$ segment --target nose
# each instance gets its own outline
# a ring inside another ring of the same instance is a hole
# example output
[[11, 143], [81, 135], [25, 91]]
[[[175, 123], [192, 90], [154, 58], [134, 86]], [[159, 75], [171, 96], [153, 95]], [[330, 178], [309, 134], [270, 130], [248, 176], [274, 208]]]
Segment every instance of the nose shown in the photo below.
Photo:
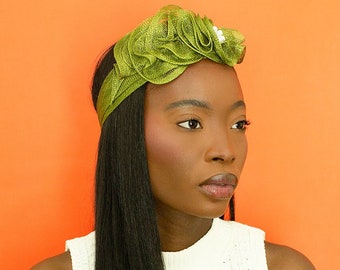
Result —
[[208, 145], [205, 157], [206, 161], [211, 162], [211, 161], [216, 162], [230, 163], [234, 162], [236, 158], [235, 155], [232, 142], [224, 132], [224, 134], [219, 136], [215, 133], [211, 138]]

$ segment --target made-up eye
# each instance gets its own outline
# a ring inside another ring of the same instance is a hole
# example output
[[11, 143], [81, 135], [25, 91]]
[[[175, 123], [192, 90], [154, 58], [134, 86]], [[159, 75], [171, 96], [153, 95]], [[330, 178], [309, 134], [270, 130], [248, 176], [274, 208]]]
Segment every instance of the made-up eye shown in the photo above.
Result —
[[177, 125], [183, 128], [190, 129], [201, 129], [202, 127], [199, 121], [195, 119], [189, 119], [191, 120], [187, 120], [179, 123]]
[[241, 120], [243, 121], [239, 121], [232, 125], [231, 128], [232, 129], [246, 130], [247, 126], [251, 125], [249, 124], [251, 123], [247, 120]]

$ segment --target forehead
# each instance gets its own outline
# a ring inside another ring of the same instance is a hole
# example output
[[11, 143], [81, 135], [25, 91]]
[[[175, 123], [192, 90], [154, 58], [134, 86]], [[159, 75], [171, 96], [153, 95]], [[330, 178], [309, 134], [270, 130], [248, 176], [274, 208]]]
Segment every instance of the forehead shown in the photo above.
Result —
[[147, 88], [146, 97], [146, 106], [158, 106], [187, 99], [193, 99], [205, 101], [215, 105], [227, 106], [239, 100], [243, 100], [242, 92], [236, 73], [232, 67], [216, 63], [209, 60], [204, 60], [189, 66], [184, 72], [184, 73], [172, 82], [162, 85], [149, 84]]

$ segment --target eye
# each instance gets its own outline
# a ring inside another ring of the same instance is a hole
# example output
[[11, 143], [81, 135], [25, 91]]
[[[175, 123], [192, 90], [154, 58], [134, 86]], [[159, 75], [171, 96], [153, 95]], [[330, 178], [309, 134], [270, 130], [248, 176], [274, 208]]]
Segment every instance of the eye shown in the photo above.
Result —
[[202, 127], [199, 121], [195, 119], [189, 119], [191, 120], [184, 121], [177, 124], [179, 126], [183, 128], [190, 129], [201, 129]]
[[239, 121], [232, 125], [231, 128], [231, 129], [246, 130], [247, 126], [251, 125], [249, 124], [251, 123], [247, 120], [241, 120], [243, 121]]

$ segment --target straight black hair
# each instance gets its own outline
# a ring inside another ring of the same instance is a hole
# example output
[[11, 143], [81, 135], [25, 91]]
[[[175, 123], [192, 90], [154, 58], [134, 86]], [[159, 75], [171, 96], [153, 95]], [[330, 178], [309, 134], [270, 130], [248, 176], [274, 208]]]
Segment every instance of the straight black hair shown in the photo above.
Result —
[[[147, 162], [144, 134], [144, 100], [146, 85], [143, 85], [121, 103], [107, 118], [102, 127], [99, 143], [96, 174], [95, 209], [96, 252], [95, 259], [95, 270], [110, 270], [114, 269], [125, 270], [129, 269], [148, 270], [159, 270], [164, 269], [161, 252], [161, 248], [158, 230], [153, 196], [150, 183]], [[112, 68], [115, 61], [113, 53], [113, 47], [111, 47], [99, 62], [94, 76], [92, 90], [92, 97], [95, 108], [100, 88], [105, 78]], [[234, 220], [234, 202], [233, 197], [229, 205], [230, 220]]]
[[[95, 213], [96, 249], [96, 270], [117, 269], [125, 270], [130, 269], [150, 270], [163, 269], [163, 265], [152, 192], [149, 180], [144, 139], [144, 97], [146, 86], [144, 85], [127, 98], [119, 107], [114, 110], [103, 124], [99, 144], [96, 174]], [[93, 90], [93, 100], [95, 104], [102, 81], [112, 68], [114, 61], [112, 47], [101, 62], [94, 77]]]

